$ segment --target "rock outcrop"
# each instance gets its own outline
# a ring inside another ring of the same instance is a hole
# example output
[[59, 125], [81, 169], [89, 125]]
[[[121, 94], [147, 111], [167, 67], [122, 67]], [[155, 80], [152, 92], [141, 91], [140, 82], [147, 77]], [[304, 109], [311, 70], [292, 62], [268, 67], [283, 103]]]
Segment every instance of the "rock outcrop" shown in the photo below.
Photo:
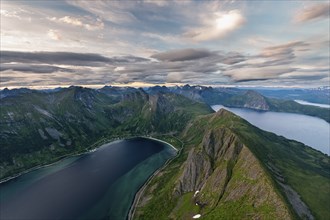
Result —
[[264, 96], [263, 96], [257, 92], [250, 90], [243, 95], [246, 96], [246, 102], [245, 102], [243, 107], [253, 109], [259, 110], [263, 110], [267, 111], [270, 108]]
[[229, 107], [240, 107], [252, 109], [257, 110], [267, 111], [270, 110], [270, 107], [265, 97], [260, 94], [257, 92], [250, 90], [241, 95], [237, 95], [232, 97], [224, 102], [225, 105]]
[[[202, 215], [204, 219], [223, 219], [227, 218], [248, 219], [263, 219], [269, 217], [272, 219], [291, 219], [289, 210], [281, 197], [276, 191], [268, 175], [257, 159], [253, 154], [239, 139], [230, 129], [221, 127], [206, 132], [200, 144], [196, 148], [192, 148], [189, 153], [186, 161], [182, 167], [182, 173], [177, 182], [174, 192], [174, 196], [184, 196], [189, 194], [192, 202], [199, 207], [198, 213]], [[170, 215], [173, 216], [180, 216], [179, 212], [186, 207], [179, 203]], [[186, 210], [185, 214], [181, 214], [181, 218], [188, 219], [192, 214], [190, 210]], [[234, 210], [236, 206], [241, 206], [241, 210]], [[232, 212], [228, 216], [226, 212]]]

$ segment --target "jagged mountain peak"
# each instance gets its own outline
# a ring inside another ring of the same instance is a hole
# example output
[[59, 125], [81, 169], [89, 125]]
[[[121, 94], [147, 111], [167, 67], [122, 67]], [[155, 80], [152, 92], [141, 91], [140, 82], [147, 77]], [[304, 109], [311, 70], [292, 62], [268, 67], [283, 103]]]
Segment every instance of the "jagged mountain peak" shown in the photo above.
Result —
[[251, 90], [247, 90], [244, 94], [244, 95], [248, 96], [261, 97], [265, 97], [263, 96], [259, 93], [257, 91]]
[[10, 89], [6, 88], [0, 91], [0, 98], [10, 97], [17, 96], [23, 94], [29, 93], [36, 92], [36, 91], [26, 88], [18, 88]]

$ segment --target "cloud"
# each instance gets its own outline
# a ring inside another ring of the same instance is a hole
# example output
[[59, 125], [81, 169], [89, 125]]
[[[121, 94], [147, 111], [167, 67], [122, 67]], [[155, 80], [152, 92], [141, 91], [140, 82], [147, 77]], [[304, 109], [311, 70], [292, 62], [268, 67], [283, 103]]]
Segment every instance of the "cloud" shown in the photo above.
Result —
[[290, 42], [285, 44], [275, 45], [277, 46], [266, 47], [265, 50], [270, 50], [268, 51], [275, 50], [283, 50], [295, 48], [306, 48], [304, 47], [309, 46], [309, 44], [303, 41], [292, 41], [294, 42]]
[[[186, 49], [172, 50], [155, 54], [150, 57], [154, 58], [160, 61], [169, 62], [180, 62], [189, 61], [194, 62], [195, 65], [191, 65], [191, 63], [188, 64], [197, 68], [196, 71], [200, 71], [196, 66], [196, 64], [201, 65], [204, 70], [200, 70], [203, 72], [213, 66], [212, 64], [217, 64], [219, 63], [229, 65], [236, 64], [242, 62], [246, 60], [245, 56], [239, 53], [235, 52], [230, 52], [228, 53], [220, 51], [212, 51], [205, 49], [200, 49], [202, 48], [196, 49], [188, 48]], [[200, 63], [195, 63], [198, 62]]]
[[129, 9], [136, 4], [130, 1], [100, 1], [102, 0], [86, 1], [74, 0], [72, 1], [68, 1], [67, 3], [88, 12], [93, 14], [106, 20], [117, 24], [128, 23], [133, 21], [136, 20], [135, 16], [127, 9]]
[[303, 41], [294, 41], [283, 44], [262, 48], [258, 54], [254, 55], [247, 56], [245, 57], [246, 61], [232, 67], [233, 68], [242, 68], [246, 67], [257, 68], [269, 67], [274, 66], [289, 65], [295, 62], [297, 58], [297, 54], [305, 53], [310, 50], [311, 45]]
[[148, 4], [152, 4], [158, 6], [158, 7], [162, 7], [166, 6], [170, 3], [169, 1], [161, 0], [144, 0], [143, 2]]
[[[249, 83], [253, 84], [259, 81], [266, 83], [294, 83], [294, 79], [302, 83], [305, 79], [315, 83], [327, 77], [329, 70], [324, 63], [317, 68], [311, 64], [301, 65], [301, 53], [309, 52], [315, 45], [304, 41], [295, 41], [263, 48], [260, 52], [254, 55], [235, 52], [213, 51], [203, 48], [190, 48], [166, 51], [152, 54], [151, 59], [133, 56], [134, 55], [108, 57], [97, 54], [85, 53], [51, 52], [29, 52], [3, 51], [1, 60], [3, 64], [1, 75], [8, 78], [14, 74], [18, 77], [32, 77], [38, 81], [42, 80], [44, 84], [52, 84], [56, 82], [64, 84], [96, 84], [141, 82], [150, 83], [177, 83], [220, 84], [236, 83], [241, 84]], [[27, 78], [26, 83], [35, 83], [37, 82]], [[26, 81], [21, 78], [13, 81]]]
[[165, 52], [155, 54], [150, 57], [163, 61], [180, 61], [191, 60], [200, 59], [214, 55], [216, 54], [205, 49], [183, 49], [179, 50], [173, 50]]
[[246, 60], [247, 58], [247, 57], [237, 52], [228, 52], [230, 53], [226, 53], [222, 55], [221, 56], [221, 60], [220, 58], [219, 63], [221, 63], [229, 65], [237, 64], [242, 62]]
[[22, 63], [53, 64], [73, 65], [82, 66], [101, 66], [106, 64], [127, 63], [131, 63], [131, 62], [135, 63], [148, 61], [149, 60], [141, 57], [129, 56], [123, 56], [113, 57], [109, 58], [98, 54], [88, 53], [82, 53], [60, 52], [28, 52], [6, 51], [1, 51], [1, 63]]
[[193, 28], [188, 28], [186, 32], [182, 35], [186, 38], [192, 39], [197, 42], [206, 41], [222, 38], [239, 28], [247, 21], [239, 10], [232, 10], [227, 12], [217, 12], [210, 16], [204, 18], [203, 25], [199, 27]]
[[115, 70], [116, 74], [126, 74], [125, 79], [130, 78], [130, 82], [137, 80], [141, 80], [156, 83], [192, 83], [196, 81], [201, 83], [206, 82], [209, 84], [229, 81], [228, 77], [224, 77], [221, 73], [225, 68], [219, 64], [223, 64], [227, 67], [241, 62], [247, 59], [243, 55], [233, 52], [227, 53], [219, 51], [211, 51], [204, 49], [193, 49], [189, 48], [187, 49], [166, 51], [161, 53], [154, 54], [152, 57], [158, 59], [158, 62], [146, 62], [137, 64], [133, 63], [123, 66], [118, 66]]
[[15, 71], [23, 72], [38, 73], [44, 73], [63, 72], [73, 72], [73, 70], [67, 68], [63, 68], [55, 66], [45, 65], [40, 65], [22, 64], [1, 64], [0, 69], [0, 71], [4, 71], [8, 70]]
[[265, 80], [278, 78], [279, 76], [283, 74], [292, 72], [296, 70], [297, 69], [292, 68], [278, 67], [277, 68], [271, 67], [266, 67], [262, 68], [243, 68], [225, 71], [223, 75], [228, 76], [236, 82], [243, 82], [250, 81]]
[[54, 17], [49, 18], [47, 19], [55, 22], [68, 24], [74, 26], [81, 27], [91, 31], [100, 30], [104, 29], [104, 24], [101, 19], [97, 18], [96, 21], [90, 21], [93, 19], [89, 18], [87, 22], [86, 18], [82, 19], [83, 18], [78, 18], [70, 16], [65, 16], [60, 18]]
[[51, 39], [56, 40], [61, 40], [62, 38], [62, 37], [58, 30], [56, 30], [50, 29], [47, 34]]
[[298, 11], [295, 16], [294, 19], [295, 22], [305, 22], [322, 19], [329, 19], [330, 13], [330, 4], [329, 2], [327, 3], [323, 3], [311, 5], [304, 8]]
[[[23, 77], [34, 77], [35, 80], [26, 79], [26, 83], [35, 83], [39, 81], [52, 83], [56, 82], [74, 84], [84, 82], [131, 82], [138, 81], [158, 83], [170, 82], [210, 84], [243, 82], [254, 83], [253, 79], [257, 80], [264, 79], [263, 83], [272, 83], [277, 84], [306, 78], [312, 79], [313, 72], [320, 77], [324, 76], [326, 68], [329, 64], [328, 15], [326, 2], [312, 3], [305, 2], [279, 3], [268, 1], [263, 4], [243, 1], [156, 1], [143, 0], [135, 1], [115, 1], [97, 0], [93, 1], [67, 0], [54, 5], [46, 1], [39, 5], [33, 2], [1, 1], [1, 60], [2, 68], [1, 75], [8, 74]], [[295, 16], [299, 22], [323, 20], [313, 25], [292, 25], [287, 19]], [[308, 7], [297, 11], [299, 6], [304, 4]], [[292, 72], [282, 73], [278, 71], [296, 69]], [[16, 83], [22, 84], [24, 80], [20, 78]], [[41, 50], [50, 52], [32, 52]]]
[[0, 11], [0, 15], [6, 17], [11, 18], [15, 18], [20, 20], [22, 19], [20, 15], [19, 17], [19, 12], [17, 11], [10, 11], [2, 9]]
[[111, 58], [112, 62], [115, 63], [133, 63], [146, 62], [150, 61], [149, 59], [141, 57], [139, 57], [131, 55], [126, 55], [128, 56], [116, 56]]
[[160, 34], [154, 33], [145, 32], [141, 33], [141, 36], [145, 37], [162, 41], [166, 43], [170, 43], [183, 44], [182, 38], [179, 36], [174, 35], [170, 34]]
[[177, 83], [181, 82], [183, 78], [183, 74], [179, 72], [172, 72], [168, 74], [166, 80], [167, 83]]

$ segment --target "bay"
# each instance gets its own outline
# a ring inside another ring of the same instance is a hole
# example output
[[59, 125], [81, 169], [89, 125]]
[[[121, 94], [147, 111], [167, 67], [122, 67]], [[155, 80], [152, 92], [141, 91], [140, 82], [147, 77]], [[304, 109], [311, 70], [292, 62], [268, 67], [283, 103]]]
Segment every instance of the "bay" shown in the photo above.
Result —
[[175, 155], [176, 151], [168, 145], [158, 141], [145, 138], [131, 138], [106, 144], [97, 149], [96, 151], [63, 160], [58, 163], [23, 175], [6, 182], [0, 184], [0, 219], [23, 219], [27, 220], [68, 219], [107, 219], [122, 220], [126, 219], [129, 209], [133, 201], [135, 194], [153, 172], [160, 168], [167, 160]]

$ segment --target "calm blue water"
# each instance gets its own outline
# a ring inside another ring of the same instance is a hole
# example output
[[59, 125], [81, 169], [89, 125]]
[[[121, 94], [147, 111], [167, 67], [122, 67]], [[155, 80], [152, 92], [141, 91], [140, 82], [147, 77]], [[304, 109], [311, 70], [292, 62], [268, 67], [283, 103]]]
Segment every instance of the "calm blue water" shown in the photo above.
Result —
[[302, 100], [293, 100], [296, 102], [303, 105], [308, 105], [315, 106], [323, 108], [330, 108], [330, 105], [326, 104], [314, 103]]
[[238, 108], [228, 108], [221, 105], [215, 105], [211, 107], [217, 112], [220, 108], [224, 108], [238, 115], [261, 129], [272, 132], [290, 139], [296, 140], [314, 148], [326, 154], [330, 155], [330, 124], [323, 120], [318, 118], [299, 114], [286, 113], [272, 112], [261, 112], [248, 109]]
[[0, 219], [8, 220], [12, 219], [23, 220], [34, 220], [61, 219], [65, 220], [80, 219], [102, 219], [125, 220], [135, 194], [153, 172], [163, 165], [167, 160], [175, 155], [174, 149], [167, 145], [157, 141], [144, 138], [135, 138], [114, 142], [101, 146], [97, 151], [75, 157], [72, 160], [68, 159], [47, 167], [28, 173], [4, 183], [0, 184]]

